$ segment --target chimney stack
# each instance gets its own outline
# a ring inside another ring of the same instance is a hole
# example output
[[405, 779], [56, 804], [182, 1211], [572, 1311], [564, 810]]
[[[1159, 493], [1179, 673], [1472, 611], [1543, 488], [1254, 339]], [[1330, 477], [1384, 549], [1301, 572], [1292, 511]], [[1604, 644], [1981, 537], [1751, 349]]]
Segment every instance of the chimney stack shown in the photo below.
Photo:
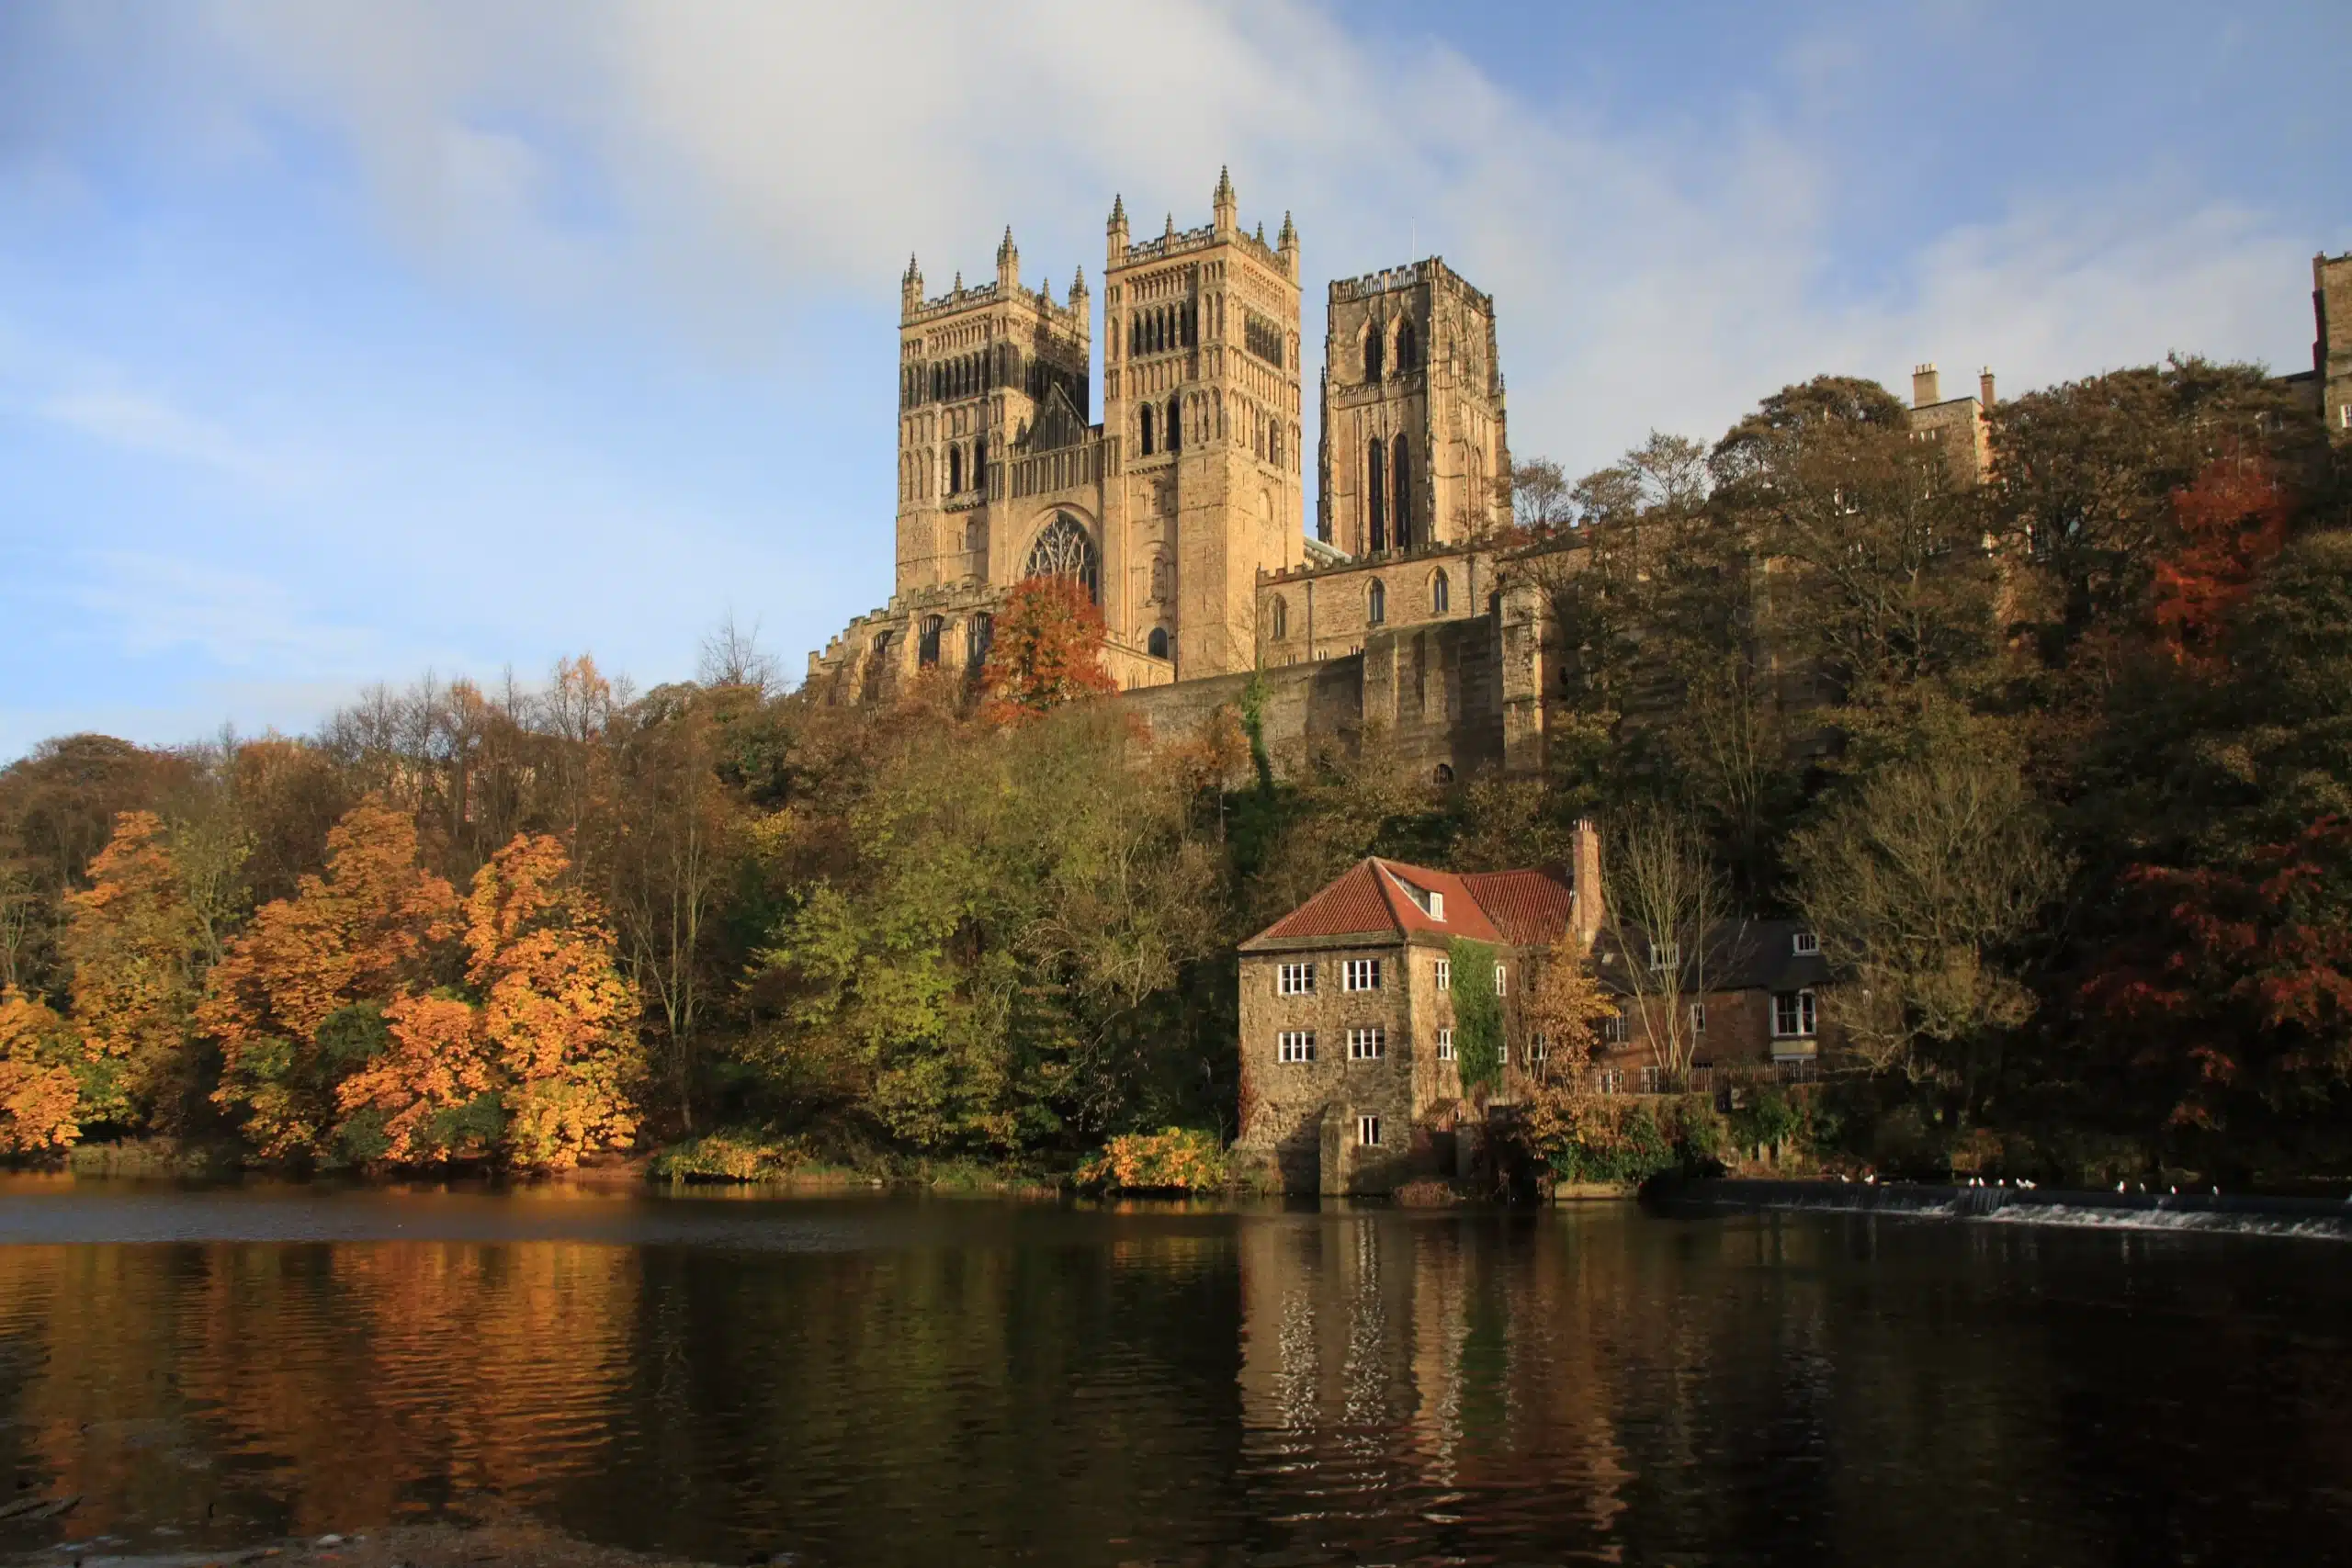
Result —
[[1987, 366], [1980, 371], [1980, 402], [1984, 411], [1989, 413], [1996, 401], [1996, 386], [1994, 374]]
[[1605, 895], [1603, 890], [1600, 836], [1591, 819], [1577, 819], [1572, 832], [1573, 923], [1579, 947], [1589, 953], [1605, 919]]
[[1931, 362], [1916, 366], [1913, 375], [1914, 408], [1923, 408], [1940, 401], [1939, 371], [1936, 365]]

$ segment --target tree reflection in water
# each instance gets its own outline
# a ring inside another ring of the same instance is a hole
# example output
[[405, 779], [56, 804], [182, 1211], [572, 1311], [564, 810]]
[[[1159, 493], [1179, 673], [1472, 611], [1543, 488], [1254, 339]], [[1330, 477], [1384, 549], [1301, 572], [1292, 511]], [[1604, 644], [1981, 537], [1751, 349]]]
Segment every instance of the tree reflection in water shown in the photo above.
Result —
[[790, 1549], [816, 1562], [1551, 1560], [2105, 1562], [2133, 1556], [2328, 1561], [2352, 1525], [2352, 1263], [2329, 1244], [2132, 1237], [1814, 1215], [1680, 1222], [1613, 1208], [1511, 1215], [1060, 1208], [973, 1202], [553, 1202], [441, 1196], [180, 1195], [75, 1208], [95, 1188], [0, 1186], [0, 1456], [14, 1483], [85, 1494], [73, 1533], [211, 1544], [516, 1504], [583, 1535], [718, 1560]]

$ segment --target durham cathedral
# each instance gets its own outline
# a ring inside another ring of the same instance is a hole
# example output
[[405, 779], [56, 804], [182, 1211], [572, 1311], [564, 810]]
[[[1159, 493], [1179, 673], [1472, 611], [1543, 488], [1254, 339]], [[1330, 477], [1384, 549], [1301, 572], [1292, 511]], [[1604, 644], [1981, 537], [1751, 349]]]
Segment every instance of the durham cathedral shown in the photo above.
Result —
[[[1493, 553], [1474, 544], [1508, 524], [1510, 460], [1493, 302], [1436, 258], [1329, 284], [1317, 465], [1319, 507], [1313, 540], [1304, 525], [1300, 235], [1286, 213], [1274, 238], [1243, 225], [1231, 180], [1220, 175], [1206, 225], [1136, 239], [1117, 199], [1109, 216], [1102, 288], [1102, 419], [1092, 419], [1092, 304], [1082, 271], [1058, 300], [1049, 287], [1025, 285], [1010, 229], [997, 250], [994, 280], [931, 296], [913, 260], [902, 278], [895, 593], [810, 659], [810, 684], [839, 701], [877, 700], [926, 668], [977, 671], [1006, 588], [1041, 573], [1076, 578], [1102, 609], [1108, 670], [1151, 718], [1183, 722], [1227, 699], [1253, 668], [1267, 671], [1271, 732], [1350, 740], [1366, 720], [1434, 719], [1453, 739], [1433, 737], [1432, 762], [1447, 767], [1501, 758], [1503, 688], [1498, 632]], [[1394, 712], [1398, 657], [1414, 689], [1410, 713]]]

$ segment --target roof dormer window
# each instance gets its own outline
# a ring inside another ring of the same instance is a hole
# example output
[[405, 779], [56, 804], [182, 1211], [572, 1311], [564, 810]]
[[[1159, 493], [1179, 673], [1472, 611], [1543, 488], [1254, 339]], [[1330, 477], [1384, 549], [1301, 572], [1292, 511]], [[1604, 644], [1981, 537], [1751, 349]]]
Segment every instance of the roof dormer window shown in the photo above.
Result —
[[1792, 953], [1797, 955], [1814, 955], [1819, 953], [1819, 943], [1817, 934], [1809, 931], [1797, 931], [1792, 937]]

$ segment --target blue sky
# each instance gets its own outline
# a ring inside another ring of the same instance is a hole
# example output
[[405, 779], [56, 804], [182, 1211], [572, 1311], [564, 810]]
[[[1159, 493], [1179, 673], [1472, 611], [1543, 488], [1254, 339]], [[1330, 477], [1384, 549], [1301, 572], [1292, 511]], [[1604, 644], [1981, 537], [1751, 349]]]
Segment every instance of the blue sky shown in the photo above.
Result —
[[792, 666], [889, 590], [897, 276], [912, 249], [933, 286], [983, 276], [1010, 221], [1029, 277], [1101, 275], [1102, 219], [1116, 190], [1142, 228], [1204, 221], [1219, 164], [1231, 165], [1246, 223], [1297, 218], [1316, 343], [1321, 282], [1437, 252], [1497, 297], [1515, 451], [1593, 468], [1657, 427], [1708, 437], [1775, 387], [1823, 370], [1902, 380], [1917, 358], [1964, 380], [1990, 362], [2009, 391], [2186, 350], [2300, 368], [2310, 355], [2309, 256], [2352, 248], [2341, 82], [2352, 65], [2352, 7], [2332, 5], [1482, 6], [1286, 1], [932, 6], [334, 4], [328, 0], [15, 0], [0, 7], [0, 760], [77, 728], [171, 743], [220, 728], [305, 730], [370, 681], [541, 671], [580, 650], [648, 685], [690, 674], [700, 637], [730, 611]]

